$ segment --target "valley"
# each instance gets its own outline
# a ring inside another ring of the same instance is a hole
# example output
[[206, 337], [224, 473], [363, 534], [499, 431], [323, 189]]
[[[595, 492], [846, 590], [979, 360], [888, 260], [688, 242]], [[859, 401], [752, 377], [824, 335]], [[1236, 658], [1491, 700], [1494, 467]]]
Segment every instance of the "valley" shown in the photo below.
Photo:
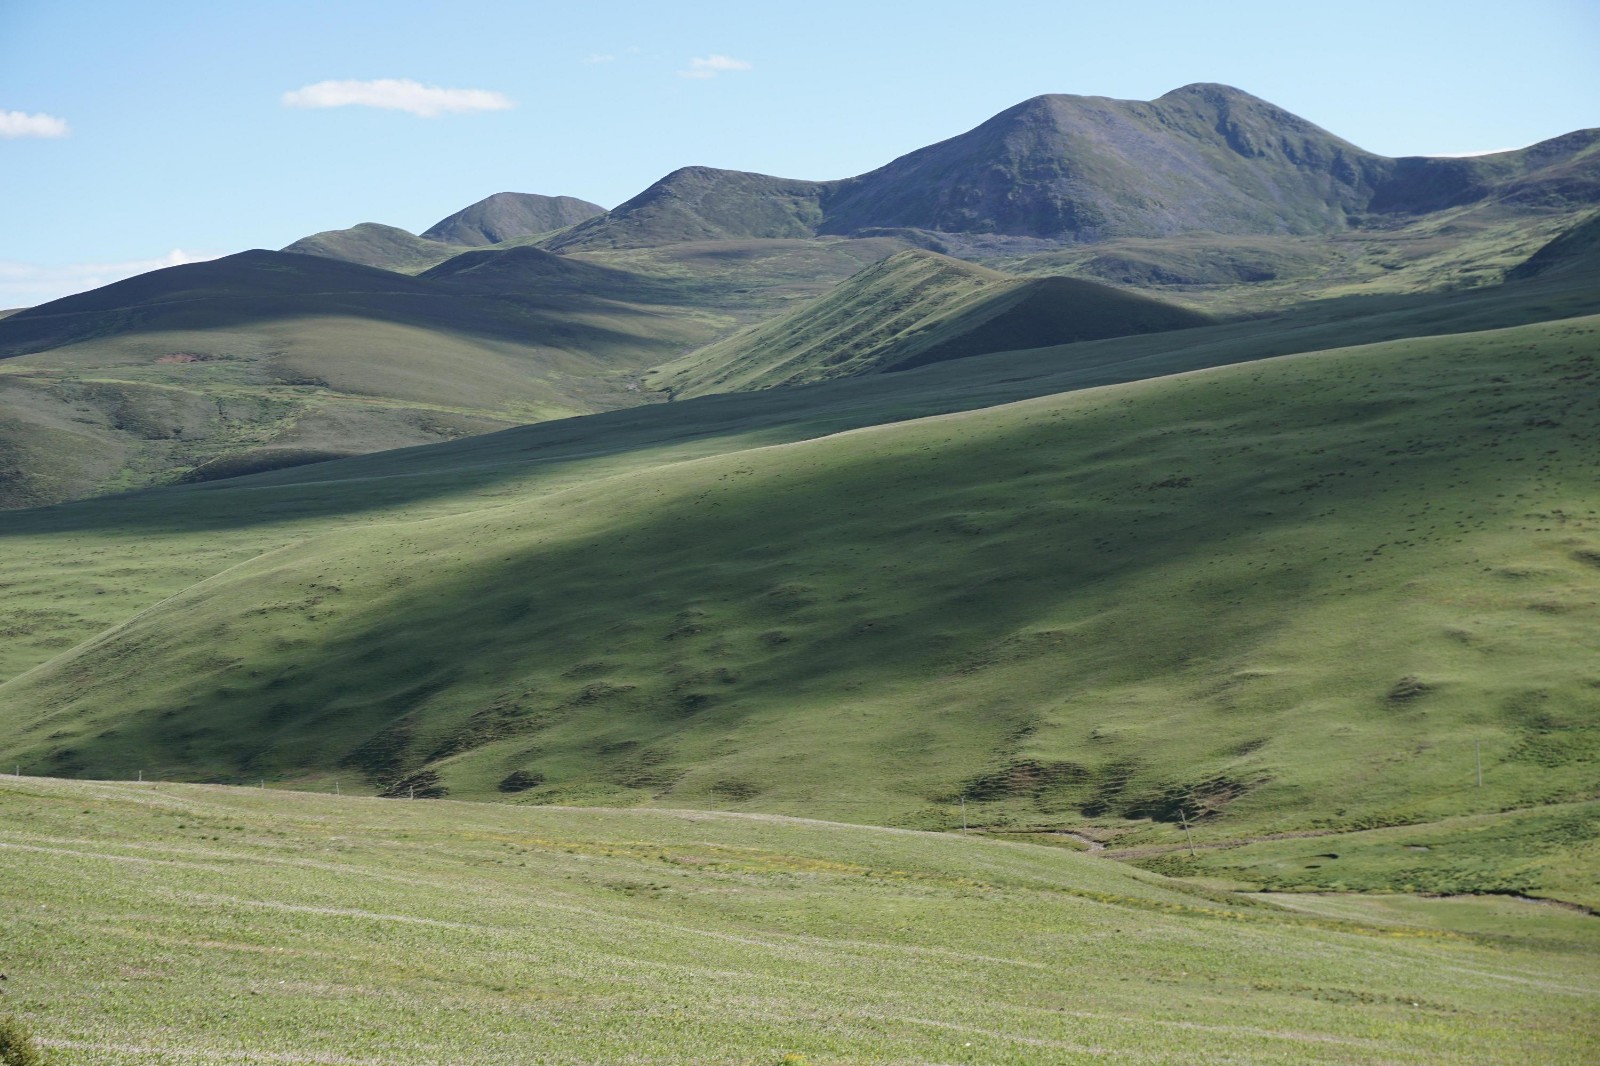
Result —
[[864, 175], [824, 182], [684, 166], [612, 210], [572, 197], [500, 192], [415, 233], [375, 222], [143, 275], [0, 317], [0, 860], [7, 998], [59, 1063], [240, 1062], [615, 1062], [1582, 1062], [1593, 1052], [1600, 823], [1600, 133], [1585, 129], [1518, 150], [1462, 159], [1380, 157], [1240, 90], [1199, 83], [1148, 101], [1042, 96]]

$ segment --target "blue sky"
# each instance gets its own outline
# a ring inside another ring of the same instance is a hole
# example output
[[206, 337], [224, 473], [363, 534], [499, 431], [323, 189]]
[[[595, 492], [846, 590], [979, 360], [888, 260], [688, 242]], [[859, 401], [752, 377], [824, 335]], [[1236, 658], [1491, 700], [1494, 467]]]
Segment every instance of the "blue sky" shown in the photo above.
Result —
[[1223, 81], [1272, 101], [1370, 150], [1391, 155], [1461, 153], [1516, 147], [1600, 121], [1600, 4], [1592, 0], [1481, 2], [1209, 3], [832, 2], [777, 4], [306, 2], [0, 0], [0, 307], [34, 303], [185, 257], [283, 245], [313, 231], [378, 220], [415, 231], [497, 190], [576, 195], [612, 207], [679, 165], [701, 164], [823, 180], [867, 171], [907, 151], [961, 132], [1018, 101], [1047, 91], [1148, 99], [1191, 81]]

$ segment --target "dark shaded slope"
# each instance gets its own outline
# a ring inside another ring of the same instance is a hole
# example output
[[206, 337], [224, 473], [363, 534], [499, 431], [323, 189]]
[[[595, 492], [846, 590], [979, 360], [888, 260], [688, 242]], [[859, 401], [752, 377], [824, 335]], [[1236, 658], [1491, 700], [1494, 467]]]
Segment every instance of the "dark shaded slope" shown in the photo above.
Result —
[[[590, 264], [569, 262], [531, 248], [510, 252], [481, 252], [448, 270], [445, 263], [418, 278], [318, 256], [255, 250], [204, 263], [167, 268], [33, 308], [0, 321], [0, 356], [38, 352], [94, 338], [164, 330], [224, 329], [317, 316], [339, 316], [448, 330], [474, 336], [536, 341], [553, 328], [569, 341], [581, 345], [584, 328], [564, 319], [574, 302], [586, 303], [593, 294], [585, 290], [592, 284], [615, 299], [663, 297], [666, 290], [647, 279]], [[597, 325], [589, 333], [610, 333]]]
[[991, 352], [1031, 348], [1208, 324], [1212, 319], [1193, 311], [1094, 282], [1067, 278], [1018, 278], [927, 251], [909, 249], [864, 269], [812, 304], [704, 348], [660, 369], [650, 377], [654, 386], [688, 394], [790, 386], [901, 369]]
[[483, 246], [560, 230], [606, 212], [598, 205], [568, 196], [553, 197], [536, 194], [501, 192], [480, 201], [439, 221], [423, 233], [423, 238], [465, 246]]
[[334, 311], [357, 309], [391, 311], [425, 300], [433, 291], [427, 284], [397, 273], [319, 256], [252, 250], [210, 261], [161, 269], [34, 307], [0, 321], [0, 356], [39, 351], [95, 337], [156, 329], [198, 329], [319, 310]]
[[883, 367], [889, 371], [900, 371], [939, 362], [996, 352], [1020, 350], [1196, 327], [1214, 323], [1211, 317], [1161, 300], [1081, 279], [1062, 277], [1029, 279], [1007, 292], [961, 313], [947, 328], [951, 337]]
[[182, 478], [230, 476], [298, 462], [426, 443], [641, 402], [634, 375], [703, 344], [726, 325], [696, 309], [661, 305], [670, 288], [626, 273], [524, 249], [480, 254], [531, 270], [490, 269], [479, 279], [459, 264], [438, 278], [422, 279], [311, 255], [260, 251], [159, 271], [41, 306], [0, 321], [0, 354], [9, 358], [0, 389], [0, 506], [29, 506]]
[[1518, 150], [1468, 158], [1406, 157], [1388, 161], [1387, 172], [1375, 191], [1367, 209], [1380, 214], [1423, 214], [1491, 200], [1524, 209], [1562, 210], [1600, 202], [1600, 129], [1579, 130]]
[[324, 231], [300, 239], [281, 250], [291, 253], [320, 256], [403, 273], [416, 273], [459, 253], [459, 246], [420, 238], [400, 228], [374, 223], [362, 223], [348, 229]]
[[1600, 213], [1564, 232], [1534, 253], [1528, 260], [1508, 272], [1507, 278], [1513, 280], [1528, 278], [1550, 274], [1568, 274], [1600, 272]]
[[529, 246], [500, 249], [482, 249], [465, 252], [420, 274], [425, 281], [471, 293], [562, 295], [571, 297], [671, 302], [678, 296], [678, 287], [663, 279], [563, 256]]

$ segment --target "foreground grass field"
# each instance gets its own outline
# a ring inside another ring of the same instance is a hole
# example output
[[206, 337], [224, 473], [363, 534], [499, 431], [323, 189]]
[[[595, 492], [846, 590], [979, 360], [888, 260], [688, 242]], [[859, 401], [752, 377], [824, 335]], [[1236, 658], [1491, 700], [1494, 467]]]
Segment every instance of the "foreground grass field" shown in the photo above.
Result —
[[1597, 922], [1564, 910], [1500, 901], [1301, 897], [1230, 898], [1064, 849], [757, 816], [389, 801], [218, 787], [71, 782], [5, 777], [0, 778], [0, 924], [7, 978], [4, 1009], [27, 1019], [61, 1066], [267, 1062], [372, 1064], [835, 1063], [1587, 1063], [1598, 1037]]

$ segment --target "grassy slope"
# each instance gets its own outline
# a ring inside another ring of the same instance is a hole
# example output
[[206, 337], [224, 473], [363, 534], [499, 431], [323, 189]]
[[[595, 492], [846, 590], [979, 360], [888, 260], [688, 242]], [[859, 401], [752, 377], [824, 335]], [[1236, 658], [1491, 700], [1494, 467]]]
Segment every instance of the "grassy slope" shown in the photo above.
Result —
[[1, 933], [7, 946], [7, 1007], [30, 1019], [62, 1066], [174, 1062], [301, 1061], [412, 1064], [687, 1062], [736, 1064], [1177, 1062], [1328, 1063], [1584, 1062], [1595, 1040], [1595, 923], [1565, 912], [1507, 903], [1299, 897], [1292, 905], [1226, 898], [1063, 850], [818, 823], [694, 813], [590, 811], [393, 802], [209, 787], [112, 785], [0, 778]]
[[422, 238], [395, 227], [374, 223], [362, 223], [348, 229], [324, 231], [300, 239], [285, 247], [282, 251], [325, 257], [408, 274], [415, 274], [459, 254], [464, 245]]
[[863, 269], [813, 303], [749, 329], [655, 370], [649, 377], [655, 388], [673, 388], [685, 395], [809, 383], [868, 372], [881, 368], [905, 342], [905, 335], [995, 294], [1010, 279], [986, 268], [920, 250], [906, 250]]
[[956, 358], [1207, 324], [1212, 320], [1196, 312], [1088, 281], [1060, 277], [1020, 279], [930, 252], [908, 249], [860, 272], [814, 303], [713, 344], [652, 372], [646, 379], [654, 387], [684, 395], [788, 386], [909, 368]]
[[[251, 253], [217, 264], [199, 264], [175, 279], [146, 277], [126, 292], [114, 286], [7, 320], [0, 340], [25, 353], [0, 362], [0, 472], [0, 506], [36, 504], [170, 480], [189, 471], [220, 472], [433, 442], [533, 421], [631, 405], [641, 396], [630, 384], [644, 367], [703, 342], [728, 326], [729, 320], [657, 280], [581, 263], [563, 274], [522, 270], [506, 284], [473, 288], [446, 263], [423, 280], [299, 255]], [[576, 292], [568, 275], [575, 271], [588, 283], [603, 275], [604, 293]], [[544, 255], [527, 248], [507, 256]]]
[[[1083, 393], [585, 481], [526, 486], [435, 520], [354, 526], [260, 555], [0, 687], [10, 757], [41, 771], [323, 780], [360, 771], [388, 783], [428, 765], [457, 796], [488, 796], [512, 769], [545, 775], [532, 801], [726, 805], [945, 826], [962, 791], [982, 823], [1128, 825], [1209, 811], [1220, 835], [1406, 822], [1591, 796], [1600, 746], [1593, 669], [1600, 524], [1589, 441], [1597, 414], [1584, 400], [1600, 349], [1600, 321], [1582, 319], [1487, 334], [1398, 343]], [[1468, 789], [1475, 742], [1484, 744], [1485, 788]]]

